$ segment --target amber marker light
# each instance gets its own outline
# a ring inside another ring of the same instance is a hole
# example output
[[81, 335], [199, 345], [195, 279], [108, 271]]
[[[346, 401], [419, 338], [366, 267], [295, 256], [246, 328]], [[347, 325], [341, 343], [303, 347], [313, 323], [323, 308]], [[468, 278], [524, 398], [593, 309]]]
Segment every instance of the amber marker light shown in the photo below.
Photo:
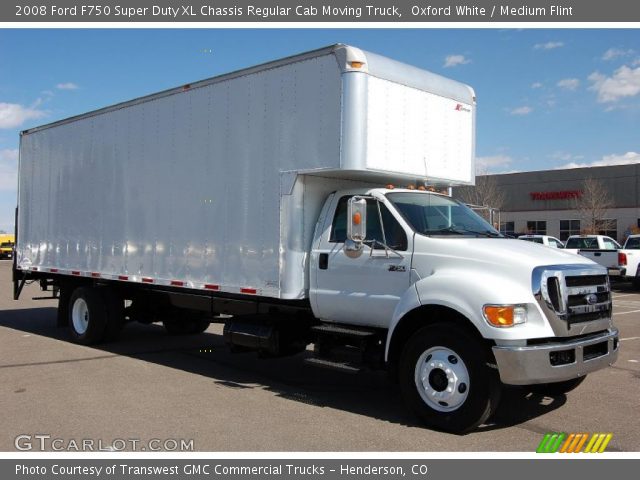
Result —
[[524, 323], [526, 320], [526, 308], [521, 305], [485, 305], [483, 308], [484, 317], [490, 325], [501, 328], [506, 327], [511, 327], [518, 324]]
[[351, 62], [350, 63], [351, 67], [357, 69], [361, 69], [364, 64], [363, 62], [353, 61]]
[[353, 223], [356, 225], [360, 225], [361, 223], [361, 216], [360, 212], [357, 212], [353, 214]]

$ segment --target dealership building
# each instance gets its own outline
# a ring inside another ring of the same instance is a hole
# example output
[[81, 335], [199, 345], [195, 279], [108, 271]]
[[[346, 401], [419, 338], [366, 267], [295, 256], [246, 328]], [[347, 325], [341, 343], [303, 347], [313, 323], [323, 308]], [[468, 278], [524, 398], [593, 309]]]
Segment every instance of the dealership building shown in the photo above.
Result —
[[583, 193], [584, 181], [589, 178], [597, 180], [608, 194], [611, 204], [600, 224], [599, 232], [621, 241], [631, 229], [640, 227], [640, 164], [526, 172], [490, 175], [496, 188], [504, 193], [504, 201], [499, 214], [500, 229], [504, 234], [515, 235], [529, 233], [550, 235], [565, 240], [568, 236], [581, 233], [587, 226], [587, 221], [582, 217], [578, 206]]

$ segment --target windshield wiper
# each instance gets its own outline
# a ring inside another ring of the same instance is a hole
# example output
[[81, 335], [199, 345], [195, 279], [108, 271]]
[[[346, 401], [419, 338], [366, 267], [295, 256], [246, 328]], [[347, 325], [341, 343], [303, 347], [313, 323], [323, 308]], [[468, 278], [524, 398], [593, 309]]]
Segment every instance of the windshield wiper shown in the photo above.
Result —
[[462, 235], [469, 234], [494, 238], [502, 237], [502, 234], [488, 230], [482, 231], [478, 231], [452, 225], [452, 226], [447, 227], [436, 230], [430, 230], [426, 233], [431, 234], [438, 234], [449, 233]]

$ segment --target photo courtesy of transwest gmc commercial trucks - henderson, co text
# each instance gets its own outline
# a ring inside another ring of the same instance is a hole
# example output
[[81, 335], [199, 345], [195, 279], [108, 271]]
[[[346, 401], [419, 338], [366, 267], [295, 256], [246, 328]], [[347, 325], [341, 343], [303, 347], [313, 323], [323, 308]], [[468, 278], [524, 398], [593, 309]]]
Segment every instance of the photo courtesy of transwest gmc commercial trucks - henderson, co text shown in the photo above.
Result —
[[495, 411], [502, 384], [530, 386], [538, 391], [566, 392], [578, 386], [588, 373], [610, 366], [618, 356], [618, 331], [612, 326], [610, 289], [606, 268], [580, 256], [504, 237], [466, 206], [443, 193], [453, 185], [474, 184], [476, 97], [471, 87], [351, 46], [335, 45], [143, 97], [21, 132], [14, 288], [16, 300], [26, 281], [39, 280], [41, 287], [59, 293], [58, 323], [68, 326], [72, 340], [85, 345], [113, 340], [126, 321], [163, 322], [169, 333], [199, 333], [212, 321], [224, 324], [224, 339], [237, 351], [258, 351], [265, 356], [291, 355], [307, 350], [305, 362], [354, 372], [363, 366], [389, 369], [409, 407], [431, 427], [452, 432], [466, 432], [483, 422]]

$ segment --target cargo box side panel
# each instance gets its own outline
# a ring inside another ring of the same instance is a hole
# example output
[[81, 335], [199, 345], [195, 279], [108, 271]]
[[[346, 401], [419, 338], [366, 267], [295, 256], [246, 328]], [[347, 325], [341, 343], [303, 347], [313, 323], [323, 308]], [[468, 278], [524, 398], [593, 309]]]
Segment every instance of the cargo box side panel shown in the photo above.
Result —
[[[371, 188], [382, 186], [371, 181], [355, 180], [327, 176], [335, 172], [324, 172], [316, 174], [298, 175], [291, 189], [283, 193], [281, 203], [283, 226], [281, 233], [283, 241], [281, 252], [281, 298], [286, 299], [302, 299], [308, 297], [309, 285], [309, 276], [311, 269], [308, 265], [316, 224], [325, 225], [324, 219], [319, 218], [324, 203], [331, 193], [338, 190]], [[285, 228], [287, 222], [289, 227]]]
[[114, 276], [127, 275], [135, 282], [146, 276], [163, 285], [175, 280], [184, 281], [186, 287], [203, 288], [204, 284], [219, 285], [222, 291], [239, 292], [241, 288], [255, 288], [258, 294], [280, 297], [280, 250], [281, 244], [280, 171], [292, 170], [339, 169], [340, 149], [341, 74], [334, 55], [324, 55], [134, 104], [23, 135], [21, 146], [18, 264], [22, 268], [55, 268]]
[[411, 174], [432, 180], [455, 184], [468, 184], [474, 182], [474, 123], [475, 105], [371, 76], [368, 79], [367, 149], [366, 169]]

